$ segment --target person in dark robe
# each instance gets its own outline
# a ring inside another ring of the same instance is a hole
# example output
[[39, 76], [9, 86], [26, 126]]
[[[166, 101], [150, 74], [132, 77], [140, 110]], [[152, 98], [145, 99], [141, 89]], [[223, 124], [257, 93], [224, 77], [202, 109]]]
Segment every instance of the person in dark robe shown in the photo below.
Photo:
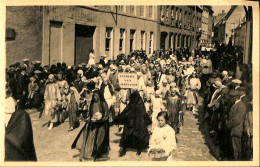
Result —
[[181, 108], [181, 98], [176, 94], [176, 92], [177, 94], [176, 89], [172, 88], [169, 93], [170, 95], [167, 96], [167, 110], [169, 117], [169, 124], [175, 131], [177, 134], [179, 131], [179, 113], [181, 109], [180, 106]]
[[79, 121], [77, 117], [79, 101], [80, 96], [76, 88], [72, 86], [71, 88], [70, 86], [70, 91], [68, 96], [69, 98], [67, 106], [68, 114], [69, 112], [69, 128], [71, 128], [67, 131], [71, 131], [79, 126]]
[[125, 155], [127, 150], [127, 148], [132, 148], [137, 149], [137, 155], [140, 155], [143, 149], [147, 149], [149, 144], [149, 133], [147, 127], [152, 123], [147, 113], [146, 112], [145, 106], [141, 97], [138, 91], [134, 91], [130, 96], [130, 101], [124, 110], [118, 115], [115, 118], [112, 124], [123, 124], [124, 128], [122, 136], [120, 141], [120, 145], [119, 156], [121, 157]]
[[5, 156], [4, 161], [37, 161], [37, 159], [34, 145], [33, 136], [32, 126], [29, 114], [23, 110], [19, 109], [16, 107], [16, 103], [11, 94], [10, 88], [6, 87], [6, 95], [5, 122], [5, 126], [6, 124], [5, 133]]
[[79, 158], [81, 162], [82, 160], [83, 159], [90, 160], [94, 159], [94, 161], [98, 159], [103, 158], [107, 159], [108, 158], [109, 146], [109, 134], [108, 109], [106, 101], [104, 99], [103, 95], [99, 90], [95, 90], [93, 94], [90, 106], [89, 113], [89, 118], [88, 118], [86, 123], [81, 130], [74, 141], [71, 147], [72, 149], [76, 148], [80, 150]]

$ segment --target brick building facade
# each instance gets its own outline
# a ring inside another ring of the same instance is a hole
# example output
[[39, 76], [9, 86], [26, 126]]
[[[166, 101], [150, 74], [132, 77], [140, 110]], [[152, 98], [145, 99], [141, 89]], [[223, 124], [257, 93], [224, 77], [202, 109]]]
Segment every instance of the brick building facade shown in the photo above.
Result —
[[[134, 50], [145, 50], [147, 54], [152, 54], [154, 50], [182, 47], [190, 47], [193, 49], [197, 44], [199, 33], [201, 26], [201, 18], [202, 10], [196, 6], [129, 6], [55, 6], [7, 7], [6, 14], [7, 18], [6, 23], [6, 27], [8, 31], [15, 32], [15, 38], [6, 38], [6, 64], [8, 65], [20, 61], [24, 58], [28, 58], [32, 61], [40, 60], [43, 65], [50, 65], [59, 62], [64, 62], [69, 65], [76, 65], [80, 63], [87, 63], [89, 54], [92, 48], [95, 52], [97, 62], [100, 56], [105, 54], [111, 59], [115, 59], [117, 55], [121, 53], [128, 54]], [[166, 16], [163, 22], [162, 15]]]

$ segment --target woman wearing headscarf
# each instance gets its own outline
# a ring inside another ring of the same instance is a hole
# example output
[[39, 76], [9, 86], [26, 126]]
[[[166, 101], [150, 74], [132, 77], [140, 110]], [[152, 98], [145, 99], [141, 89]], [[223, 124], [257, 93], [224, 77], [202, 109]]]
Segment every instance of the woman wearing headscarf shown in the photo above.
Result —
[[107, 158], [107, 156], [109, 149], [109, 122], [108, 120], [109, 116], [108, 111], [108, 107], [106, 102], [104, 99], [103, 95], [100, 91], [96, 90], [93, 94], [90, 106], [89, 113], [89, 118], [86, 123], [77, 136], [71, 147], [72, 149], [76, 148], [80, 150], [79, 158], [81, 162], [82, 160], [83, 159], [90, 160], [94, 159], [94, 161], [98, 159], [99, 158]]
[[48, 118], [50, 122], [49, 129], [50, 131], [53, 127], [53, 123], [56, 122], [54, 119], [56, 117], [54, 111], [53, 113], [55, 106], [56, 108], [57, 103], [59, 103], [61, 99], [61, 92], [60, 94], [59, 86], [54, 79], [54, 75], [52, 74], [51, 73], [48, 77], [48, 80], [46, 82], [46, 86], [44, 95], [45, 109], [44, 107], [45, 114]]
[[151, 121], [148, 115], [147, 115], [145, 106], [141, 97], [138, 91], [134, 91], [130, 96], [130, 101], [124, 110], [114, 119], [113, 124], [123, 124], [124, 128], [122, 136], [120, 142], [120, 147], [119, 156], [121, 157], [125, 155], [126, 153], [126, 149], [128, 148], [132, 148], [137, 149], [137, 155], [140, 155], [142, 150], [148, 148], [149, 142], [149, 133], [147, 129], [147, 125], [151, 124]]
[[19, 109], [17, 109], [16, 102], [12, 96], [10, 88], [6, 85], [5, 112], [5, 161], [37, 161], [37, 160], [33, 139], [33, 135], [32, 126], [29, 114], [23, 110]]
[[67, 110], [69, 114], [69, 123], [70, 129], [67, 131], [71, 131], [75, 128], [79, 126], [79, 121], [77, 116], [79, 103], [80, 96], [76, 88], [72, 86], [71, 88], [70, 86], [70, 92], [68, 96], [68, 101]]

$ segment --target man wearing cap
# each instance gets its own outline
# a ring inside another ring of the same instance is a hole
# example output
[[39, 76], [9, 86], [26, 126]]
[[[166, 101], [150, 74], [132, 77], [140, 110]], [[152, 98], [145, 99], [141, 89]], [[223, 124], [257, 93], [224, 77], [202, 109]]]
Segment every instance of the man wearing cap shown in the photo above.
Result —
[[242, 82], [242, 81], [238, 79], [233, 79], [232, 82], [233, 89], [237, 90], [240, 86]]
[[227, 124], [227, 127], [231, 129], [231, 133], [233, 152], [233, 158], [236, 160], [240, 160], [241, 158], [241, 138], [243, 130], [243, 124], [245, 119], [246, 113], [246, 107], [244, 103], [240, 98], [241, 94], [240, 91], [236, 90], [231, 90], [229, 95], [234, 103], [230, 110], [228, 120], [226, 124]]
[[25, 105], [28, 89], [28, 81], [26, 73], [26, 67], [23, 65], [21, 65], [19, 71], [18, 69], [17, 79], [17, 83], [16, 87], [17, 97], [18, 107], [22, 108], [20, 109], [25, 109]]

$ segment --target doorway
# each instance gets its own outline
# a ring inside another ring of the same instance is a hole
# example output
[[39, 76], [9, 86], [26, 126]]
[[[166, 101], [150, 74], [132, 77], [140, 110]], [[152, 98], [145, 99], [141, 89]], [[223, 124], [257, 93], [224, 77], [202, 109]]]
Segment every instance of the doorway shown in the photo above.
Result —
[[50, 24], [50, 29], [49, 48], [49, 65], [57, 64], [57, 63], [62, 61], [62, 22], [51, 21]]
[[77, 65], [81, 63], [88, 63], [89, 59], [89, 54], [92, 49], [93, 49], [93, 37], [95, 30], [96, 27], [92, 26], [78, 25], [76, 23], [75, 28], [75, 53], [74, 64]]

